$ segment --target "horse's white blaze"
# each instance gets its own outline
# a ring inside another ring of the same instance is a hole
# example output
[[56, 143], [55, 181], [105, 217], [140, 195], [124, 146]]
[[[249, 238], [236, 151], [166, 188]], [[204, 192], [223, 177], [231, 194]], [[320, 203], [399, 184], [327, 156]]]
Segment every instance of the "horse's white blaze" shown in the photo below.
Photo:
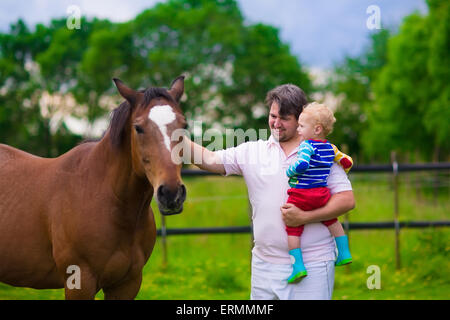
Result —
[[157, 105], [150, 110], [148, 118], [156, 123], [163, 137], [165, 145], [170, 153], [170, 139], [167, 133], [167, 125], [174, 121], [176, 117], [171, 106], [167, 105]]

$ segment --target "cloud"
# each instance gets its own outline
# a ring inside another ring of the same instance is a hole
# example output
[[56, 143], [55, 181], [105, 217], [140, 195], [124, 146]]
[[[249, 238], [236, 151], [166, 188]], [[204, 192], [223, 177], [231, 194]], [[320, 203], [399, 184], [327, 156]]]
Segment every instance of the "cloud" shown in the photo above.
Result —
[[91, 17], [95, 16], [99, 18], [107, 18], [112, 20], [116, 22], [122, 22], [130, 20], [134, 18], [138, 14], [144, 10], [152, 7], [158, 2], [165, 2], [162, 0], [145, 0], [123, 1], [99, 0], [94, 1], [90, 0], [79, 0], [80, 4], [80, 8], [82, 8], [84, 14]]
[[349, 0], [331, 1], [325, 0], [303, 1], [296, 1], [242, 0], [239, 4], [246, 18], [250, 23], [261, 22], [273, 25], [279, 28], [281, 38], [290, 45], [292, 51], [303, 62], [307, 65], [315, 67], [329, 68], [336, 62], [342, 59], [346, 55], [354, 55], [360, 53], [363, 47], [367, 44], [369, 36], [373, 31], [367, 28], [366, 23], [369, 16], [366, 11], [371, 4], [380, 6], [382, 24], [389, 26], [400, 24], [402, 18], [416, 10], [426, 13], [426, 5], [424, 0], [403, 0], [399, 1], [379, 0]]
[[10, 24], [21, 18], [29, 25], [34, 25], [37, 23], [47, 23], [53, 18], [59, 18], [68, 16], [67, 10], [70, 6], [74, 5], [79, 7], [82, 15], [89, 17], [107, 18], [115, 22], [122, 22], [132, 19], [138, 14], [147, 8], [153, 7], [158, 2], [163, 2], [163, 0], [135, 0], [131, 1], [109, 0], [58, 0], [32, 0], [28, 1], [6, 0], [0, 1], [0, 31], [4, 32], [8, 30]]
[[[399, 25], [403, 17], [417, 10], [421, 12], [426, 12], [427, 8], [424, 0], [341, 0], [337, 1], [321, 0], [238, 0], [238, 4], [242, 11], [248, 25], [260, 22], [272, 25], [280, 29], [280, 38], [290, 45], [293, 54], [297, 56], [301, 62], [311, 67], [330, 68], [334, 62], [341, 61], [346, 54], [354, 55], [360, 53], [363, 47], [367, 45], [369, 36], [372, 31], [367, 29], [366, 21], [369, 16], [366, 12], [367, 7], [371, 5], [379, 5], [381, 12], [381, 20], [383, 25], [392, 26]], [[135, 0], [131, 1], [113, 0], [60, 0], [32, 0], [28, 1], [2, 0], [0, 4], [0, 31], [4, 32], [9, 29], [9, 24], [16, 21], [19, 17], [24, 19], [30, 26], [39, 22], [47, 23], [53, 18], [67, 16], [67, 8], [71, 5], [79, 6], [82, 14], [92, 17], [106, 18], [116, 22], [126, 21], [133, 18], [144, 9], [151, 7], [163, 0]]]

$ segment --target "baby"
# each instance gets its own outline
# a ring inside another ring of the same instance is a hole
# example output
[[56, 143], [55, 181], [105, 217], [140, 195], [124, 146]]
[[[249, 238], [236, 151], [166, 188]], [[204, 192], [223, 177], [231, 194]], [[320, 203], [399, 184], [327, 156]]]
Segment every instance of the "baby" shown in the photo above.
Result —
[[[326, 140], [326, 136], [332, 131], [333, 125], [336, 120], [331, 110], [324, 105], [313, 102], [305, 107], [298, 119], [298, 132], [302, 139], [297, 156], [297, 161], [287, 169], [286, 173], [289, 178], [288, 202], [305, 211], [309, 211], [324, 206], [331, 196], [327, 184], [327, 180], [333, 161], [342, 166], [347, 174], [353, 164], [351, 157], [339, 151], [336, 146]], [[303, 227], [286, 227], [288, 237], [289, 253], [293, 262], [293, 271], [287, 283], [297, 283], [307, 275], [307, 271], [304, 265], [302, 255], [300, 237], [303, 231]], [[334, 265], [338, 266], [351, 263], [352, 259], [349, 249], [347, 236], [345, 234], [342, 226], [337, 219], [321, 222], [326, 225], [335, 239], [338, 252], [338, 256]]]

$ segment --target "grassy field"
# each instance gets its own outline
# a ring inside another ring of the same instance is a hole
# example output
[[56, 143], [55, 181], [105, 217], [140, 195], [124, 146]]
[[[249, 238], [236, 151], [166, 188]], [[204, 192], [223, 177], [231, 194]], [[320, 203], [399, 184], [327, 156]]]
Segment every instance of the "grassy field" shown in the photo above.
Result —
[[[350, 231], [350, 242], [354, 263], [349, 266], [336, 268], [334, 299], [450, 299], [450, 228], [433, 229], [402, 229], [400, 241], [401, 251], [401, 270], [395, 268], [395, 237], [394, 230]], [[200, 235], [168, 236], [167, 241], [167, 265], [163, 264], [161, 238], [157, 240], [154, 251], [144, 270], [144, 280], [137, 299], [249, 299], [250, 289], [250, 266], [251, 234], [236, 234], [232, 235]], [[219, 226], [249, 226], [247, 197], [245, 184], [241, 178], [204, 177], [184, 179], [189, 193], [182, 215], [166, 217], [167, 228]], [[423, 176], [410, 174], [401, 178], [399, 204], [401, 221], [435, 220], [448, 220], [450, 210], [449, 191], [448, 186], [434, 190]], [[393, 195], [389, 175], [371, 175], [353, 174], [351, 176], [357, 203], [356, 207], [349, 215], [350, 222], [393, 221]], [[0, 283], [0, 299], [64, 299], [63, 290], [37, 290], [11, 287]], [[381, 288], [369, 290], [367, 286], [367, 279], [372, 275], [366, 272], [370, 265], [377, 265], [381, 271]], [[425, 187], [415, 188], [417, 179], [425, 181]], [[160, 216], [157, 212], [157, 227], [160, 227]], [[103, 298], [101, 291], [97, 298]]]

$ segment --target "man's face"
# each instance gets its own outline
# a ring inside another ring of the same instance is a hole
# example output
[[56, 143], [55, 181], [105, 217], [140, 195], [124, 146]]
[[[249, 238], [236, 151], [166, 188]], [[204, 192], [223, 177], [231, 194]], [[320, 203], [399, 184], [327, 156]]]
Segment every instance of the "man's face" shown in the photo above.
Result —
[[297, 128], [298, 124], [297, 120], [294, 115], [290, 115], [280, 116], [279, 113], [279, 107], [277, 102], [273, 102], [270, 109], [269, 116], [269, 125], [271, 132], [275, 139], [281, 142], [286, 142], [294, 138], [298, 138]]

